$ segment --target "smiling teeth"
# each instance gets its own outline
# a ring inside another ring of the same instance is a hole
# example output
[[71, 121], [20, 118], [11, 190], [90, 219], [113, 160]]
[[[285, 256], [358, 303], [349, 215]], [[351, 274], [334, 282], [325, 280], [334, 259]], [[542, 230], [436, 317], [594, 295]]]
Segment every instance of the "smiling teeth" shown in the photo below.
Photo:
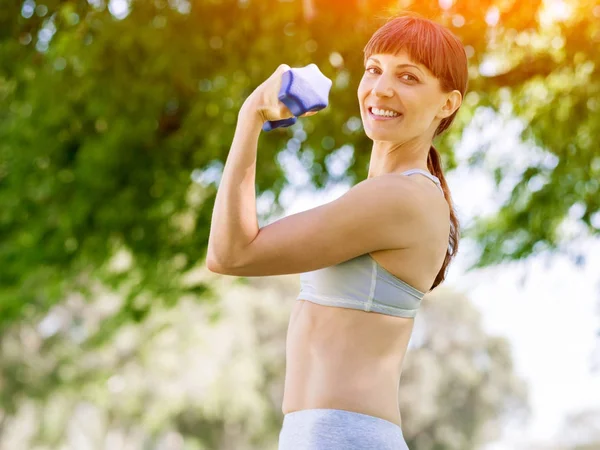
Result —
[[401, 114], [391, 111], [389, 111], [376, 108], [372, 108], [372, 113], [379, 116], [394, 117], [398, 116]]

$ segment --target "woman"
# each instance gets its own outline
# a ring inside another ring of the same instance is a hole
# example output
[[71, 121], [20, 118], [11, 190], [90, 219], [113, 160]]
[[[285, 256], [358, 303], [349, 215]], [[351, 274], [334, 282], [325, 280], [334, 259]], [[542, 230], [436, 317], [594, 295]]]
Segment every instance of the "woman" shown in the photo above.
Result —
[[293, 116], [277, 98], [282, 73], [290, 67], [283, 65], [252, 93], [241, 108], [236, 131], [215, 202], [207, 260], [208, 268], [216, 273], [244, 276], [262, 276], [301, 273], [301, 291], [291, 313], [286, 346], [286, 375], [282, 411], [285, 415], [279, 441], [279, 450], [398, 450], [407, 448], [401, 429], [398, 392], [402, 364], [422, 296], [444, 280], [449, 263], [456, 254], [459, 236], [458, 223], [433, 139], [452, 123], [467, 89], [467, 58], [461, 42], [444, 27], [414, 15], [394, 17], [375, 32], [365, 47], [365, 71], [357, 91], [364, 131], [373, 141], [368, 177], [333, 202], [283, 218], [259, 230], [255, 206], [255, 164], [258, 138], [263, 122]]

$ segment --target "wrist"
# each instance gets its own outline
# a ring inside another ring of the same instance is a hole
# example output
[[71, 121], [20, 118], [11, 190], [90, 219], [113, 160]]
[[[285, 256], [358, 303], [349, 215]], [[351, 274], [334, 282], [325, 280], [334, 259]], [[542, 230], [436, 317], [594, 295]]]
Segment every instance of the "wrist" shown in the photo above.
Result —
[[260, 119], [260, 110], [256, 101], [252, 97], [248, 97], [244, 102], [241, 107], [238, 113], [238, 116], [242, 116], [256, 118]]
[[240, 109], [238, 113], [238, 126], [243, 124], [249, 126], [253, 128], [258, 128], [262, 129], [264, 121], [257, 107], [251, 102], [245, 102]]

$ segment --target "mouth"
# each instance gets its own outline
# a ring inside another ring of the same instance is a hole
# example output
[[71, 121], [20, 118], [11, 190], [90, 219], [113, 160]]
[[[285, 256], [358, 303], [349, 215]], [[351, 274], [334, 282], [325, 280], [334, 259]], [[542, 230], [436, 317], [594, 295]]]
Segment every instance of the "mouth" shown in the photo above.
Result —
[[369, 117], [373, 120], [378, 121], [390, 121], [394, 120], [399, 119], [403, 116], [401, 113], [397, 113], [399, 114], [395, 116], [383, 116], [375, 115], [372, 110], [372, 107], [368, 107], [367, 109]]

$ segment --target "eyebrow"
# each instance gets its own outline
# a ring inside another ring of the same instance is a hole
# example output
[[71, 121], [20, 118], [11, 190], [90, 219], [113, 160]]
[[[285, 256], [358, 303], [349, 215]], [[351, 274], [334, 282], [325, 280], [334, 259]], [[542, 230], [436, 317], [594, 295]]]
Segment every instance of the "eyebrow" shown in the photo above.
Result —
[[[396, 65], [396, 68], [409, 67], [413, 67], [417, 69], [423, 73], [423, 71], [417, 66], [412, 64], [404, 63], [402, 64], [400, 64]], [[375, 62], [381, 65], [380, 61], [375, 58], [371, 57], [369, 57], [368, 60], [371, 59]]]

